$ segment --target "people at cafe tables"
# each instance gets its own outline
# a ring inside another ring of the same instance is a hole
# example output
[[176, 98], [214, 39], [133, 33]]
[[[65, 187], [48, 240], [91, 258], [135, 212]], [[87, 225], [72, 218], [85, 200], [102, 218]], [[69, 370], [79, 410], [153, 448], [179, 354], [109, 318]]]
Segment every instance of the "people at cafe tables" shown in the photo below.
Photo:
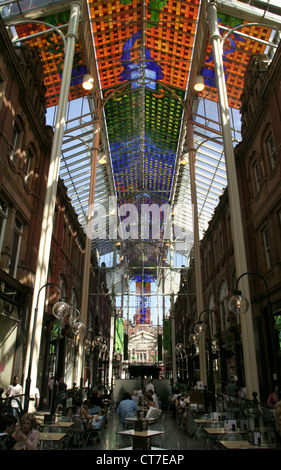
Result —
[[137, 399], [138, 397], [138, 404], [144, 399], [145, 391], [145, 387], [141, 388], [143, 389], [138, 390]]
[[169, 400], [169, 409], [173, 417], [176, 417], [177, 410], [176, 407], [176, 401], [178, 396], [180, 396], [180, 392], [178, 387], [176, 385], [171, 396]]
[[139, 411], [139, 407], [131, 398], [131, 394], [127, 392], [125, 392], [122, 400], [119, 404], [116, 411], [119, 418], [120, 423], [123, 425], [127, 424], [126, 423], [126, 417], [135, 416], [135, 412]]
[[134, 390], [131, 397], [133, 401], [135, 401], [138, 405], [138, 390]]
[[151, 378], [148, 383], [145, 387], [145, 390], [146, 392], [150, 391], [154, 392], [155, 391], [153, 383], [153, 381]]
[[155, 407], [155, 405], [153, 399], [153, 392], [152, 390], [148, 390], [145, 394], [144, 396], [144, 400], [146, 403], [146, 407], [149, 408], [150, 406]]
[[93, 395], [91, 399], [90, 414], [95, 414], [99, 412], [102, 407], [103, 409], [103, 403], [101, 395], [101, 392], [98, 390], [94, 390], [93, 393]]

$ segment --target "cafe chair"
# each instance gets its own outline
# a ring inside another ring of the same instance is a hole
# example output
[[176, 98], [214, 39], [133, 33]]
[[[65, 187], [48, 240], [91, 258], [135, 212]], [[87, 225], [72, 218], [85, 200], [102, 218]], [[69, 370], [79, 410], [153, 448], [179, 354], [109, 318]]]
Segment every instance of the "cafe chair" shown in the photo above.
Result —
[[79, 448], [84, 446], [85, 440], [86, 435], [87, 437], [87, 431], [84, 426], [83, 423], [82, 418], [78, 415], [72, 415], [71, 420], [74, 424], [70, 431], [71, 433], [69, 441], [69, 445], [72, 446], [78, 446]]
[[157, 436], [153, 436], [151, 439], [151, 442], [154, 447], [162, 448], [166, 448], [167, 449], [168, 447], [171, 434], [171, 430], [162, 428], [163, 433], [162, 434]]
[[106, 420], [105, 415], [101, 421], [100, 427], [97, 429], [92, 429], [86, 430], [85, 435], [85, 446], [91, 441], [95, 440], [96, 443], [100, 443], [102, 438], [104, 442], [105, 445], [105, 439], [103, 433]]
[[[132, 411], [127, 411], [126, 416], [126, 418], [136, 418], [137, 416], [136, 412]], [[134, 429], [134, 423], [135, 425], [134, 421], [126, 421], [126, 429]]]
[[60, 427], [58, 426], [49, 426], [46, 431], [46, 432], [55, 433], [61, 433], [62, 431]]
[[115, 445], [117, 449], [129, 447], [132, 447], [132, 436], [128, 435], [123, 435], [118, 433], [119, 431], [123, 431], [125, 429], [119, 424], [114, 427]]

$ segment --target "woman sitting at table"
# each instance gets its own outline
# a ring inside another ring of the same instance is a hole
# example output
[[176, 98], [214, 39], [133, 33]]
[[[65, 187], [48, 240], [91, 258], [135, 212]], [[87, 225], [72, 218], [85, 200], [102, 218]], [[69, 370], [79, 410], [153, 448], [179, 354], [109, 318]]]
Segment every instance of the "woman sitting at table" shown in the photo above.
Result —
[[40, 435], [39, 431], [36, 429], [37, 425], [36, 419], [34, 415], [30, 413], [26, 413], [21, 419], [21, 423], [16, 425], [16, 430], [13, 436], [18, 443], [21, 450], [36, 450], [38, 443]]

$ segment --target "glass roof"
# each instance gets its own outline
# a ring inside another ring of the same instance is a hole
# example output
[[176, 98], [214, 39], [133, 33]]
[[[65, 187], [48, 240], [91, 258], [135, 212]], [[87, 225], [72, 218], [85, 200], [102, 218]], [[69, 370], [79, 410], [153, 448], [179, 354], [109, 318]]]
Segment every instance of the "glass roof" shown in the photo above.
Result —
[[[106, 164], [98, 162], [95, 192], [95, 207], [97, 211], [97, 221], [105, 220], [105, 236], [99, 236], [91, 243], [99, 261], [107, 260], [107, 265], [118, 269], [119, 289], [122, 293], [120, 272], [134, 282], [139, 295], [138, 279], [159, 285], [162, 270], [169, 268], [165, 277], [170, 287], [165, 286], [165, 296], [177, 291], [181, 265], [187, 266], [193, 243], [193, 209], [191, 200], [189, 163], [181, 164], [191, 145], [196, 151], [196, 166], [195, 170], [200, 237], [207, 227], [227, 183], [212, 48], [210, 44], [205, 0], [83, 0], [79, 32], [73, 64], [65, 133], [61, 159], [60, 173], [82, 226], [86, 229], [89, 196], [94, 124], [99, 99], [104, 104], [99, 159], [105, 155]], [[281, 9], [279, 1], [247, 0], [222, 0], [217, 2], [220, 35], [224, 37], [223, 52], [225, 77], [230, 110], [234, 147], [240, 139], [240, 101], [246, 67], [253, 54], [267, 53], [271, 57], [280, 39], [279, 28]], [[18, 0], [0, 2], [2, 18], [10, 29], [13, 43], [23, 41], [37, 47], [44, 67], [47, 103], [47, 122], [54, 126], [64, 62], [64, 39], [67, 32], [71, 1]], [[118, 240], [111, 237], [109, 226], [113, 209], [117, 210]], [[91, 73], [95, 79], [94, 90], [86, 92], [81, 85], [85, 73]], [[205, 89], [194, 93], [193, 82], [196, 75], [204, 76]], [[150, 219], [141, 216], [152, 204], [156, 211]], [[192, 123], [194, 143], [188, 141], [186, 128]], [[117, 240], [122, 242], [117, 249], [117, 268], [110, 257], [115, 252]], [[183, 234], [188, 243], [181, 243]], [[173, 219], [173, 231], [168, 230]]]

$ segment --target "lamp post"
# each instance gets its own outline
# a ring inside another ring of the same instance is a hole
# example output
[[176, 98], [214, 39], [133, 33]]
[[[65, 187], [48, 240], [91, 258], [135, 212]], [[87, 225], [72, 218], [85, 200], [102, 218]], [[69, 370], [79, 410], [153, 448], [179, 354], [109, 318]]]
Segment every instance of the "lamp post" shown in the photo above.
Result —
[[[85, 326], [81, 321], [77, 322], [76, 323], [76, 329], [77, 333], [76, 334], [82, 335], [83, 333], [83, 344], [82, 363], [81, 371], [80, 384], [80, 397], [82, 400], [83, 394], [84, 374], [85, 372], [85, 351], [87, 335], [86, 333], [90, 331], [91, 332], [92, 330], [90, 326], [86, 327]], [[88, 379], [88, 394], [89, 396], [89, 392], [90, 382]], [[77, 323], [80, 323], [79, 330], [77, 330]], [[79, 314], [80, 316], [80, 311]]]
[[[73, 333], [78, 336], [79, 334], [79, 339], [86, 332], [86, 328], [84, 323], [81, 320], [81, 315], [80, 311], [76, 308], [71, 306], [70, 308], [69, 306], [69, 311], [73, 310], [73, 311], [77, 313], [78, 317], [77, 321], [75, 316], [74, 319], [72, 327]], [[84, 335], [83, 344], [83, 354], [81, 371], [80, 384], [80, 390], [81, 400], [82, 398], [83, 376], [84, 365], [85, 355], [85, 337]]]
[[[277, 381], [278, 389], [278, 395], [279, 401], [281, 398], [281, 388], [280, 365], [277, 350], [277, 344], [273, 321], [274, 317], [272, 310], [272, 306], [269, 293], [268, 285], [266, 281], [263, 276], [256, 272], [246, 272], [237, 277], [236, 284], [234, 294], [230, 299], [228, 303], [228, 307], [231, 312], [238, 315], [242, 315], [246, 313], [249, 307], [249, 303], [248, 299], [244, 297], [238, 287], [239, 282], [242, 277], [248, 275], [254, 275], [259, 277], [263, 282], [265, 286], [266, 291], [267, 305], [267, 311], [269, 323], [273, 352], [274, 364], [276, 372]], [[280, 314], [278, 313], [276, 316]]]
[[[32, 361], [34, 349], [35, 340], [36, 326], [38, 311], [39, 297], [42, 290], [43, 289], [49, 286], [57, 286], [60, 291], [62, 298], [62, 289], [58, 284], [54, 283], [46, 283], [39, 289], [36, 301], [36, 305], [34, 311], [33, 325], [31, 341], [30, 347], [30, 351], [28, 367], [28, 371], [26, 379], [24, 409], [24, 413], [28, 413], [30, 390]], [[68, 307], [66, 303], [62, 301], [55, 303], [53, 309], [62, 314]]]
[[64, 308], [56, 303], [53, 308], [53, 313], [55, 317], [59, 320], [59, 327], [57, 341], [56, 354], [56, 358], [54, 376], [54, 381], [51, 400], [51, 408], [50, 412], [51, 416], [54, 416], [56, 407], [56, 401], [57, 377], [58, 369], [59, 353], [59, 349], [61, 329], [61, 324], [63, 319], [68, 315], [71, 310], [78, 312], [79, 317], [79, 321], [74, 320], [72, 327], [74, 334], [79, 335], [83, 334], [85, 330], [85, 326], [80, 320], [80, 314], [79, 310], [73, 307], [69, 307], [65, 302], [64, 304]]
[[210, 320], [209, 315], [211, 314], [215, 316], [217, 328], [217, 334], [219, 350], [220, 360], [220, 371], [221, 369], [220, 379], [222, 392], [224, 391], [225, 385], [227, 378], [226, 365], [225, 356], [223, 353], [222, 341], [221, 332], [220, 328], [219, 317], [216, 311], [212, 309], [206, 309], [201, 312], [199, 318], [200, 319], [202, 314], [208, 314], [208, 322], [210, 325]]
[[201, 338], [201, 336], [205, 334], [206, 330], [209, 329], [209, 339], [208, 343], [209, 349], [209, 378], [210, 382], [211, 398], [211, 402], [212, 410], [215, 411], [216, 409], [215, 391], [215, 387], [213, 369], [213, 358], [212, 343], [212, 339], [210, 327], [209, 323], [203, 320], [200, 320], [201, 315], [200, 313], [199, 321], [196, 322], [194, 326], [194, 331], [196, 335], [200, 338]]

